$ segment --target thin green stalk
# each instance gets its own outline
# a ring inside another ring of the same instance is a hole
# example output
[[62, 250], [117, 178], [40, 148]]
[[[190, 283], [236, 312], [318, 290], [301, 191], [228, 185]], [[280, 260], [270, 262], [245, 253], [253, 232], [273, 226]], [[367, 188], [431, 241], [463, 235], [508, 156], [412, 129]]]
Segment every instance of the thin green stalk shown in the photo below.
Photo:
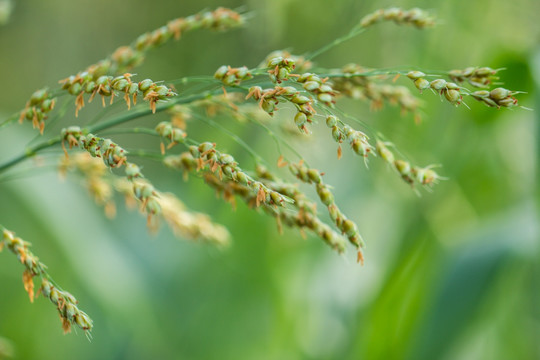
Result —
[[110, 129], [104, 131], [102, 135], [124, 134], [143, 134], [155, 136], [159, 136], [159, 135], [155, 130], [148, 128], [136, 127], [134, 128]]
[[320, 55], [339, 45], [344, 42], [357, 36], [365, 31], [365, 28], [361, 27], [354, 27], [349, 33], [342, 37], [338, 38], [317, 50], [311, 53], [306, 56], [306, 60], [311, 60]]

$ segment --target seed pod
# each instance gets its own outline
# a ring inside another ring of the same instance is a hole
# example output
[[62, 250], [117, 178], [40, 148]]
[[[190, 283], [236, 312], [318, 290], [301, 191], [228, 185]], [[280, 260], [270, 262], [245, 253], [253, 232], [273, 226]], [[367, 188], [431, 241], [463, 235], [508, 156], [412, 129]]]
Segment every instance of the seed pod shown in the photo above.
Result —
[[219, 157], [219, 162], [223, 165], [225, 165], [230, 164], [234, 162], [234, 158], [231, 155], [227, 154], [221, 154]]
[[126, 166], [125, 171], [126, 175], [130, 180], [134, 178], [139, 178], [143, 177], [142, 173], [141, 173], [140, 169], [136, 164], [132, 163], [127, 163]]
[[270, 197], [273, 203], [277, 205], [283, 205], [283, 197], [279, 193], [275, 191], [271, 191], [270, 193]]
[[290, 71], [286, 68], [280, 68], [278, 71], [277, 79], [279, 80], [283, 80], [288, 79]]
[[511, 95], [511, 92], [508, 90], [500, 87], [495, 89], [494, 89], [489, 93], [489, 97], [497, 102], [506, 98]]
[[265, 99], [261, 104], [262, 109], [266, 112], [271, 115], [273, 115], [274, 110], [276, 109], [275, 102], [271, 101], [269, 101]]
[[368, 155], [370, 151], [371, 153], [371, 145], [365, 141], [359, 140], [361, 139], [355, 139], [351, 144], [351, 146], [353, 150], [356, 154], [365, 157], [369, 156]]
[[105, 85], [109, 83], [110, 79], [112, 79], [112, 77], [107, 76], [103, 75], [105, 76], [101, 76], [96, 80], [96, 84], [101, 86]]
[[304, 83], [309, 80], [307, 79], [314, 75], [315, 74], [309, 73], [303, 73], [305, 74], [301, 74], [297, 79], [297, 82], [302, 83]]
[[165, 97], [169, 92], [169, 88], [163, 85], [158, 85], [160, 86], [156, 86], [153, 91], [155, 91], [158, 95], [160, 97]]
[[341, 229], [346, 236], [350, 237], [356, 234], [358, 230], [357, 229], [356, 224], [352, 221], [348, 219], [345, 219], [341, 224]]
[[515, 98], [509, 97], [498, 101], [498, 105], [505, 107], [510, 107], [517, 106], [517, 101]]
[[302, 129], [304, 125], [305, 125], [307, 121], [307, 115], [301, 112], [299, 112], [295, 115], [294, 120], [295, 124], [300, 128]]
[[431, 88], [438, 91], [443, 89], [447, 87], [446, 86], [447, 82], [443, 79], [436, 79], [431, 82], [430, 85]]
[[337, 124], [337, 117], [333, 115], [329, 115], [326, 119], [326, 123], [327, 127], [332, 128], [336, 126]]
[[472, 93], [473, 96], [478, 99], [479, 98], [486, 98], [490, 96], [490, 92], [486, 90], [479, 90], [481, 91], [476, 91]]
[[333, 195], [327, 187], [323, 184], [318, 184], [317, 187], [317, 192], [319, 196], [320, 199], [324, 205], [328, 206], [334, 203], [334, 199]]
[[65, 304], [64, 309], [64, 314], [67, 319], [72, 320], [74, 317], [78, 312], [78, 310], [75, 305], [69, 302]]
[[394, 163], [396, 169], [400, 174], [405, 175], [410, 175], [411, 171], [411, 168], [410, 163], [403, 160], [395, 160]]
[[376, 146], [376, 150], [379, 155], [382, 159], [388, 163], [393, 164], [394, 162], [394, 157], [393, 153], [389, 150], [388, 149], [383, 142], [379, 141], [377, 141]]
[[340, 143], [343, 141], [344, 137], [344, 135], [341, 130], [338, 126], [333, 126], [332, 129], [332, 136], [335, 141], [339, 143]]
[[173, 130], [172, 128], [172, 133], [170, 137], [172, 141], [177, 142], [184, 142], [187, 135], [184, 131], [178, 128], [174, 128]]
[[319, 93], [317, 97], [319, 101], [320, 101], [326, 104], [326, 105], [330, 105], [332, 102], [332, 96], [328, 93]]
[[283, 95], [290, 95], [297, 94], [298, 92], [295, 87], [289, 86], [285, 86], [287, 87], [282, 87]]
[[314, 81], [308, 81], [304, 83], [303, 87], [306, 91], [310, 91], [310, 92], [315, 90], [319, 88], [320, 84]]
[[75, 95], [79, 94], [82, 90], [82, 86], [80, 83], [76, 82], [77, 83], [74, 83], [69, 87], [68, 92], [73, 95]]
[[417, 89], [421, 91], [426, 89], [430, 87], [430, 83], [426, 79], [420, 78], [419, 78], [414, 81], [414, 85], [418, 88]]
[[52, 287], [51, 287], [49, 299], [52, 300], [50, 301], [57, 305], [60, 298], [60, 293], [56, 288]]
[[153, 214], [151, 215], [159, 214], [161, 211], [161, 207], [158, 201], [155, 197], [156, 196], [147, 197], [147, 200], [145, 209], [148, 214]]
[[221, 168], [221, 170], [227, 177], [232, 178], [233, 178], [234, 170], [234, 168], [230, 165], [223, 165]]
[[249, 177], [243, 172], [241, 171], [237, 171], [235, 175], [236, 175], [236, 181], [243, 185], [247, 185], [249, 181]]
[[321, 183], [321, 176], [319, 172], [317, 170], [313, 169], [309, 169], [307, 173], [308, 176], [311, 181], [317, 184]]
[[280, 64], [281, 64], [284, 59], [283, 57], [279, 56], [277, 57], [271, 58], [268, 62], [267, 67], [273, 68], [274, 67]]
[[296, 95], [292, 97], [291, 102], [295, 103], [300, 105], [305, 104], [310, 102], [310, 100], [308, 97], [300, 95]]
[[43, 112], [47, 112], [51, 111], [54, 107], [54, 100], [50, 99], [45, 99], [41, 104], [41, 109]]
[[205, 153], [210, 150], [214, 148], [216, 146], [212, 143], [208, 142], [204, 142], [199, 145], [198, 149], [200, 152], [201, 153]]
[[30, 103], [31, 105], [35, 105], [40, 103], [48, 97], [48, 93], [47, 88], [46, 88], [35, 91], [31, 96], [30, 99]]
[[84, 91], [87, 93], [93, 93], [96, 88], [96, 83], [93, 81], [87, 82], [84, 88]]
[[458, 104], [460, 99], [461, 99], [461, 96], [458, 90], [448, 90], [444, 92], [445, 99], [446, 98], [450, 103], [454, 104]]
[[93, 322], [92, 321], [88, 315], [82, 311], [79, 310], [77, 314], [75, 315], [74, 320], [77, 325], [82, 329], [86, 331], [87, 330], [91, 330], [93, 326]]
[[335, 204], [330, 204], [328, 207], [328, 211], [331, 219], [337, 224], [341, 224], [341, 214], [339, 210]]
[[153, 81], [150, 79], [145, 79], [138, 83], [138, 86], [139, 90], [144, 92], [151, 88], [152, 85], [154, 85]]
[[419, 181], [420, 182], [424, 185], [428, 185], [433, 183], [438, 177], [438, 176], [435, 171], [434, 171], [430, 169], [424, 169], [423, 173], [420, 178]]
[[411, 71], [406, 75], [412, 80], [416, 80], [422, 78], [426, 76], [427, 75], [420, 71]]
[[122, 78], [117, 81], [113, 82], [113, 89], [117, 90], [118, 91], [124, 91], [129, 84], [129, 82], [124, 78]]
[[[139, 84], [135, 83], [131, 83], [127, 89], [127, 93], [131, 95], [133, 95], [137, 93], [139, 89]], [[134, 100], [135, 102], [135, 98], [134, 96]]]

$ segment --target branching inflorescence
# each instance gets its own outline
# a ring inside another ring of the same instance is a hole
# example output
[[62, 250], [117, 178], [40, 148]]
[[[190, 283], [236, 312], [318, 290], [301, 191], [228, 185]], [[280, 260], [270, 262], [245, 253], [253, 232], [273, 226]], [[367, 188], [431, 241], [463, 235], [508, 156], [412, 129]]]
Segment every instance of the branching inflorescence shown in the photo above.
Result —
[[[262, 158], [240, 137], [226, 129], [226, 125], [216, 125], [211, 118], [218, 113], [240, 121], [251, 121], [263, 127], [277, 143], [288, 145], [272, 129], [258, 121], [262, 115], [272, 125], [280, 108], [292, 109], [294, 113], [287, 121], [298, 129], [301, 136], [311, 134], [310, 129], [322, 119], [338, 147], [338, 159], [342, 157], [341, 144], [345, 144], [367, 164], [368, 157], [380, 158], [409, 185], [430, 187], [443, 178], [433, 170], [434, 166], [418, 167], [405, 158], [397, 158], [390, 144], [361, 122], [361, 131], [346, 123], [337, 104], [341, 97], [370, 102], [372, 109], [379, 109], [386, 103], [399, 106], [403, 113], [413, 113], [416, 120], [422, 103], [407, 87], [394, 84], [399, 75], [406, 75], [418, 90], [432, 90], [451, 104], [460, 105], [469, 96], [491, 107], [518, 107], [517, 92], [502, 88], [488, 89], [497, 78], [498, 71], [487, 67], [472, 67], [440, 74], [427, 74], [421, 71], [384, 71], [351, 64], [328, 70], [314, 68], [313, 59], [320, 54], [361, 33], [376, 23], [389, 21], [422, 29], [435, 25], [435, 20], [424, 10], [382, 9], [366, 16], [349, 33], [311, 54], [296, 56], [284, 51], [273, 51], [254, 69], [224, 65], [217, 69], [205, 90], [186, 93], [158, 81], [146, 79], [137, 82], [129, 71], [142, 62], [146, 52], [189, 31], [201, 28], [227, 31], [245, 23], [245, 16], [230, 9], [221, 8], [192, 16], [173, 20], [163, 27], [140, 36], [131, 45], [118, 48], [112, 55], [59, 82], [61, 88], [38, 90], [32, 95], [19, 115], [21, 122], [26, 118], [43, 134], [46, 120], [53, 110], [57, 96], [75, 96], [75, 115], [96, 96], [101, 96], [103, 106], [120, 96], [127, 104], [127, 112], [98, 122], [85, 128], [79, 123], [67, 124], [61, 133], [27, 149], [25, 153], [0, 166], [0, 173], [47, 148], [60, 145], [64, 151], [59, 167], [61, 174], [77, 173], [98, 205], [103, 206], [108, 217], [114, 217], [116, 212], [115, 193], [123, 195], [129, 207], [138, 204], [151, 230], [156, 231], [158, 218], [164, 220], [178, 237], [223, 245], [229, 242], [230, 235], [224, 227], [213, 223], [207, 215], [189, 211], [176, 194], [158, 191], [132, 159], [132, 154], [157, 160], [166, 167], [182, 171], [186, 180], [189, 173], [201, 178], [225, 200], [236, 206], [236, 198], [275, 219], [280, 230], [283, 225], [312, 233], [340, 253], [345, 252], [348, 242], [357, 251], [359, 263], [364, 261], [364, 243], [357, 224], [340, 209], [329, 185], [323, 181], [323, 173], [307, 165], [299, 152], [300, 162], [287, 161], [280, 149], [276, 167], [289, 167], [293, 181], [282, 180], [273, 169], [262, 165]], [[3, 227], [3, 238], [0, 243], [16, 254], [25, 268], [23, 279], [25, 288], [33, 301], [33, 276], [42, 277], [40, 291], [56, 305], [66, 332], [74, 323], [85, 331], [92, 330], [92, 320], [78, 308], [74, 297], [54, 285], [44, 266], [28, 249], [28, 244]], [[113, 127], [170, 108], [171, 119], [143, 128], [133, 128], [125, 131], [160, 137], [159, 151], [136, 150], [129, 152], [112, 139], [100, 134]], [[215, 125], [245, 149], [255, 160], [256, 166], [251, 172], [214, 141], [191, 139], [188, 126], [199, 121]], [[314, 200], [300, 189], [299, 183], [312, 184], [317, 195]], [[148, 103], [151, 110], [133, 110], [139, 96]], [[328, 219], [318, 212], [316, 203], [323, 203]], [[482, 89], [474, 91], [465, 88], [466, 84]]]
[[3, 238], [0, 241], [0, 252], [4, 246], [17, 256], [18, 260], [24, 265], [23, 280], [24, 287], [28, 294], [32, 303], [34, 299], [34, 277], [41, 277], [41, 284], [37, 293], [41, 293], [53, 303], [56, 307], [62, 322], [62, 326], [65, 333], [69, 332], [73, 323], [88, 333], [92, 329], [93, 323], [89, 316], [78, 308], [78, 302], [76, 298], [66, 291], [61, 290], [58, 286], [55, 286], [50, 276], [46, 270], [47, 267], [29, 250], [30, 243], [26, 242], [17, 236], [12, 232], [0, 226]]

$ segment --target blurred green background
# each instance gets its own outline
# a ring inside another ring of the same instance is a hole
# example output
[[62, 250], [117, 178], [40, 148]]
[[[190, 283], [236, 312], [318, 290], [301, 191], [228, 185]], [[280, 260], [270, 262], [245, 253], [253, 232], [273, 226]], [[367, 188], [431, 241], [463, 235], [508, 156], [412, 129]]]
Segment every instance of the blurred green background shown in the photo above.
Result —
[[[31, 305], [21, 283], [22, 268], [8, 251], [0, 254], [0, 353], [12, 351], [17, 359], [452, 359], [540, 359], [540, 321], [538, 187], [538, 128], [540, 101], [540, 30], [537, 17], [540, 7], [537, 0], [495, 1], [402, 1], [398, 5], [404, 8], [419, 6], [432, 11], [442, 21], [438, 27], [424, 31], [383, 23], [317, 59], [321, 67], [340, 67], [352, 61], [370, 67], [407, 67], [425, 69], [459, 69], [474, 65], [507, 69], [499, 74], [506, 88], [528, 92], [519, 96], [520, 104], [536, 110], [495, 110], [469, 100], [470, 109], [453, 107], [427, 91], [421, 97], [425, 104], [421, 125], [389, 106], [378, 112], [370, 112], [368, 104], [341, 100], [341, 107], [383, 133], [416, 164], [441, 163], [440, 173], [449, 178], [419, 197], [380, 161], [371, 160], [369, 169], [347, 150], [339, 163], [335, 158], [335, 147], [324, 125], [309, 139], [295, 143], [313, 166], [327, 173], [326, 181], [334, 186], [337, 201], [358, 224], [368, 244], [364, 268], [355, 263], [353, 251], [339, 257], [318, 239], [304, 239], [294, 230], [279, 236], [274, 221], [240, 205], [235, 213], [197, 178], [184, 184], [178, 174], [147, 172], [158, 187], [175, 192], [193, 209], [210, 213], [215, 221], [227, 225], [234, 239], [232, 246], [224, 250], [177, 240], [164, 227], [155, 239], [147, 233], [142, 216], [122, 210], [113, 222], [106, 219], [74, 177], [62, 183], [53, 169], [46, 167], [24, 173], [15, 180], [0, 182], [0, 223], [30, 242], [57, 282], [74, 294], [94, 320], [93, 342], [89, 342], [81, 332], [64, 336], [54, 307], [41, 297]], [[348, 31], [364, 15], [380, 7], [397, 5], [388, 1], [257, 0], [235, 1], [47, 0], [15, 1], [10, 18], [0, 28], [0, 108], [1, 120], [23, 107], [28, 97], [36, 88], [56, 83], [169, 20], [219, 6], [241, 7], [252, 14], [246, 27], [226, 33], [194, 32], [149, 54], [146, 63], [135, 71], [143, 78], [170, 80], [191, 75], [210, 75], [222, 64], [256, 66], [270, 51], [285, 48], [299, 54], [314, 50]], [[0, 163], [19, 153], [35, 134], [27, 125], [3, 128], [0, 134]], [[231, 128], [273, 162], [278, 158], [272, 142], [258, 127], [222, 122]], [[249, 158], [221, 133], [204, 125], [192, 125], [199, 139], [217, 141], [249, 167]], [[82, 111], [79, 121], [91, 119], [100, 106], [93, 104]], [[50, 165], [61, 150], [45, 155], [42, 161]], [[399, 79], [399, 83], [410, 87], [408, 79]], [[71, 109], [64, 121], [72, 123]], [[21, 168], [36, 166], [32, 160]]]

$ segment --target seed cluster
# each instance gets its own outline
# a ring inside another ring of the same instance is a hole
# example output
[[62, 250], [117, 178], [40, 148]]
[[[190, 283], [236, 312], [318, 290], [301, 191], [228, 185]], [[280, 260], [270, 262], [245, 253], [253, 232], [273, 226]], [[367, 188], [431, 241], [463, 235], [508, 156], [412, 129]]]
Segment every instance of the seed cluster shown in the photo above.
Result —
[[167, 25], [161, 27], [153, 31], [141, 35], [136, 39], [132, 45], [118, 47], [110, 57], [88, 67], [85, 72], [91, 74], [94, 81], [102, 75], [115, 74], [119, 74], [141, 64], [144, 60], [145, 52], [161, 45], [173, 38], [178, 40], [183, 33], [201, 28], [224, 31], [230, 29], [243, 25], [245, 21], [245, 17], [237, 12], [226, 8], [218, 8], [218, 9], [191, 16], [184, 18], [177, 18], [168, 22]]
[[[365, 162], [367, 162], [367, 158], [371, 152], [373, 154], [373, 146], [369, 144], [369, 137], [364, 133], [354, 129], [347, 125], [340, 126], [340, 121], [335, 115], [329, 115], [326, 119], [326, 124], [332, 131], [332, 137], [339, 145], [345, 141], [347, 141], [354, 152], [358, 155], [363, 157]], [[341, 158], [341, 146], [338, 149], [338, 158]]]
[[18, 237], [12, 232], [0, 226], [4, 237], [0, 241], [0, 251], [5, 246], [16, 255], [19, 260], [26, 268], [23, 274], [23, 282], [25, 289], [28, 293], [32, 303], [34, 299], [34, 285], [33, 278], [36, 276], [42, 276], [42, 282], [39, 291], [56, 306], [62, 321], [64, 332], [69, 332], [72, 324], [75, 324], [85, 331], [90, 331], [92, 328], [92, 321], [87, 314], [80, 310], [77, 306], [78, 302], [71, 294], [52, 285], [48, 278], [50, 277], [46, 270], [46, 267], [29, 249], [30, 244]]
[[243, 81], [251, 79], [253, 76], [249, 71], [247, 67], [244, 66], [239, 68], [232, 68], [226, 65], [222, 65], [215, 73], [213, 77], [221, 81], [224, 85], [229, 86], [237, 86]]
[[313, 117], [316, 112], [313, 107], [313, 100], [307, 96], [301, 95], [297, 89], [291, 86], [284, 87], [278, 86], [263, 90], [260, 86], [255, 86], [250, 88], [246, 99], [252, 97], [259, 102], [259, 106], [271, 116], [277, 108], [280, 99], [284, 99], [294, 105], [297, 111], [297, 113], [294, 118], [294, 122], [299, 129], [305, 133], [309, 133], [306, 125], [313, 122]]
[[[130, 108], [130, 101], [129, 96], [133, 96], [133, 101], [136, 102], [136, 92], [143, 91], [144, 99], [150, 102], [151, 109], [154, 113], [156, 101], [175, 95], [171, 90], [161, 85], [156, 85], [148, 79], [143, 81], [142, 88], [137, 89], [132, 84], [128, 76], [113, 78], [103, 76], [113, 74], [121, 74], [143, 62], [145, 52], [162, 44], [172, 38], [179, 39], [182, 33], [201, 28], [223, 31], [243, 25], [245, 21], [244, 15], [230, 9], [220, 7], [213, 11], [209, 11], [184, 18], [178, 18], [171, 21], [165, 26], [139, 36], [131, 46], [122, 46], [115, 50], [110, 57], [88, 66], [86, 70], [60, 81], [64, 89], [76, 97], [76, 116], [84, 104], [83, 93], [92, 94], [91, 99], [97, 93], [103, 97], [110, 96], [112, 101], [117, 92], [124, 93], [124, 99]], [[47, 113], [53, 109], [55, 101], [45, 88], [35, 92], [20, 115], [20, 123], [25, 118], [33, 122], [33, 127], [39, 129], [43, 134]], [[111, 84], [112, 80], [115, 80], [115, 84]]]
[[173, 37], [177, 40], [180, 39], [182, 33], [200, 28], [223, 31], [243, 25], [245, 21], [244, 17], [239, 13], [227, 8], [220, 7], [213, 11], [209, 11], [184, 18], [178, 18], [171, 21], [165, 26], [148, 33], [139, 36], [135, 42], [134, 47], [137, 51], [146, 51], [151, 48], [159, 46]]
[[318, 196], [323, 204], [327, 207], [330, 217], [338, 229], [348, 238], [349, 242], [358, 248], [364, 247], [364, 243], [361, 237], [356, 224], [345, 216], [334, 201], [334, 197], [329, 186], [322, 181], [322, 174], [318, 171], [307, 167], [300, 163], [301, 164], [290, 164], [289, 169], [294, 176], [306, 183], [315, 184]]
[[30, 99], [26, 104], [25, 108], [20, 112], [19, 122], [22, 123], [24, 119], [26, 119], [32, 122], [33, 128], [38, 128], [42, 135], [44, 130], [45, 125], [45, 121], [48, 117], [48, 113], [52, 111], [55, 105], [56, 100], [52, 97], [47, 88], [36, 90], [32, 95]]
[[68, 128], [62, 129], [61, 135], [63, 140], [68, 142], [70, 148], [77, 146], [85, 150], [93, 157], [101, 158], [106, 166], [112, 168], [119, 167], [126, 164], [127, 160], [126, 156], [127, 152], [109, 139], [102, 138], [90, 133], [85, 135], [80, 128], [81, 127], [73, 126]]
[[266, 185], [250, 176], [239, 167], [238, 164], [230, 154], [222, 153], [215, 149], [215, 144], [207, 142], [203, 142], [197, 146], [189, 146], [189, 153], [171, 156], [165, 158], [164, 163], [169, 167], [186, 171], [191, 171], [195, 169], [209, 171], [212, 173], [218, 172], [220, 178], [224, 177], [249, 188], [251, 193], [255, 196], [257, 208], [262, 204], [282, 206], [293, 201], [276, 191], [269, 189]]
[[66, 90], [71, 94], [76, 96], [76, 117], [79, 111], [84, 105], [84, 94], [90, 94], [89, 103], [97, 95], [101, 95], [103, 107], [105, 104], [105, 97], [110, 97], [111, 105], [115, 96], [120, 96], [123, 92], [123, 98], [130, 109], [132, 97], [133, 103], [136, 104], [138, 94], [142, 94], [144, 100], [149, 102], [152, 112], [155, 113], [157, 101], [163, 101], [170, 97], [178, 95], [174, 91], [166, 86], [157, 84], [150, 79], [143, 80], [137, 83], [131, 80], [132, 74], [127, 73], [121, 76], [115, 77], [105, 75], [98, 77], [95, 81], [91, 73], [87, 72], [83, 72], [60, 81], [62, 88]]
[[513, 107], [518, 106], [518, 100], [513, 96], [521, 92], [515, 91], [511, 91], [507, 89], [499, 87], [494, 89], [490, 91], [484, 90], [476, 91], [470, 94], [474, 98], [479, 101], [482, 102], [489, 107], [494, 107], [498, 108], [503, 107]]
[[490, 85], [495, 80], [500, 79], [496, 75], [499, 70], [497, 70], [487, 67], [468, 67], [462, 70], [453, 70], [449, 71], [448, 75], [452, 81], [461, 83], [467, 80], [471, 86], [477, 87], [484, 88]]
[[312, 68], [313, 65], [311, 61], [307, 60], [302, 56], [293, 55], [287, 51], [283, 50], [277, 50], [271, 52], [263, 61], [258, 67], [261, 68], [268, 67], [268, 65], [273, 59], [277, 58], [288, 59], [294, 63], [295, 69], [299, 73], [305, 72]]
[[256, 168], [257, 175], [271, 188], [294, 200], [293, 206], [297, 211], [283, 211], [279, 212], [271, 211], [271, 215], [275, 217], [280, 228], [282, 223], [289, 227], [296, 227], [302, 229], [306, 228], [313, 232], [335, 250], [342, 254], [345, 250], [346, 242], [344, 238], [319, 219], [316, 210], [316, 204], [307, 198], [305, 194], [299, 190], [297, 185], [284, 182], [277, 178], [264, 167], [260, 165]]
[[142, 179], [132, 180], [132, 194], [135, 198], [139, 200], [141, 204], [141, 210], [147, 214], [147, 223], [149, 227], [152, 227], [152, 222], [153, 216], [159, 214], [161, 211], [161, 207], [159, 203], [159, 197], [158, 193], [152, 184], [146, 180]]
[[[179, 143], [183, 143], [187, 134], [181, 129], [173, 125], [172, 121], [163, 121], [158, 124], [155, 129], [159, 136], [163, 138], [168, 139], [170, 142], [166, 149], [169, 149]], [[165, 152], [165, 148], [162, 142], [161, 144], [161, 151], [163, 155]]]
[[317, 75], [312, 73], [304, 73], [297, 78], [297, 82], [302, 84], [303, 88], [308, 92], [316, 96], [317, 100], [329, 107], [333, 108], [335, 103], [335, 96], [337, 95], [337, 91], [333, 89], [330, 83], [327, 82], [328, 78], [322, 79]]
[[283, 81], [288, 80], [291, 72], [295, 69], [295, 60], [292, 58], [278, 56], [273, 58], [269, 59], [267, 63], [268, 71], [270, 79], [273, 83], [277, 83], [279, 84]]
[[117, 177], [108, 171], [104, 163], [86, 153], [77, 153], [72, 156], [64, 158], [59, 166], [62, 174], [75, 170], [82, 174], [84, 178], [89, 191], [99, 205], [104, 205], [106, 216], [113, 218], [115, 214], [115, 205], [113, 199], [113, 191], [115, 190], [124, 195], [129, 206], [136, 206], [138, 200], [141, 205], [141, 210], [148, 215], [148, 225], [152, 231], [158, 227], [152, 220], [158, 215], [165, 220], [176, 236], [186, 239], [199, 240], [225, 246], [229, 241], [229, 234], [223, 226], [213, 223], [207, 215], [190, 211], [186, 207], [177, 197], [169, 193], [162, 193], [155, 189], [153, 185], [144, 180], [140, 169], [136, 164], [127, 162], [125, 169], [126, 177]]
[[87, 314], [79, 309], [77, 305], [78, 303], [77, 299], [72, 295], [55, 287], [47, 278], [43, 277], [40, 289], [42, 294], [54, 304], [56, 305], [62, 322], [62, 326], [65, 333], [70, 332], [72, 323], [76, 325], [84, 331], [90, 331], [93, 326], [93, 322]]
[[147, 222], [150, 227], [152, 223], [153, 216], [160, 213], [160, 207], [157, 198], [157, 193], [152, 184], [142, 179], [144, 177], [140, 169], [136, 164], [127, 162], [126, 151], [118, 145], [109, 139], [102, 138], [92, 134], [83, 134], [83, 131], [78, 127], [74, 126], [62, 130], [62, 137], [63, 141], [67, 141], [70, 147], [77, 146], [85, 150], [93, 157], [102, 159], [104, 164], [110, 168], [117, 168], [125, 165], [124, 171], [127, 178], [132, 182], [133, 189], [133, 194], [141, 203], [141, 210], [147, 214]]
[[433, 165], [422, 168], [421, 167], [413, 166], [407, 161], [400, 159], [396, 159], [393, 153], [388, 149], [387, 144], [381, 141], [377, 141], [375, 149], [376, 147], [377, 154], [386, 162], [399, 173], [404, 181], [412, 186], [417, 182], [422, 185], [431, 186], [436, 183], [442, 178], [432, 169]]
[[384, 9], [380, 9], [372, 13], [367, 15], [361, 20], [360, 25], [365, 28], [382, 21], [392, 21], [398, 24], [413, 25], [418, 28], [426, 28], [435, 25], [435, 19], [423, 10], [418, 8], [414, 8], [409, 10], [405, 10], [394, 7], [392, 8]]
[[407, 75], [414, 83], [417, 89], [421, 91], [429, 88], [439, 93], [444, 96], [447, 101], [457, 106], [462, 103], [463, 98], [460, 86], [452, 82], [448, 82], [443, 79], [436, 79], [430, 82], [424, 78], [427, 75], [422, 72], [418, 71], [410, 71]]

